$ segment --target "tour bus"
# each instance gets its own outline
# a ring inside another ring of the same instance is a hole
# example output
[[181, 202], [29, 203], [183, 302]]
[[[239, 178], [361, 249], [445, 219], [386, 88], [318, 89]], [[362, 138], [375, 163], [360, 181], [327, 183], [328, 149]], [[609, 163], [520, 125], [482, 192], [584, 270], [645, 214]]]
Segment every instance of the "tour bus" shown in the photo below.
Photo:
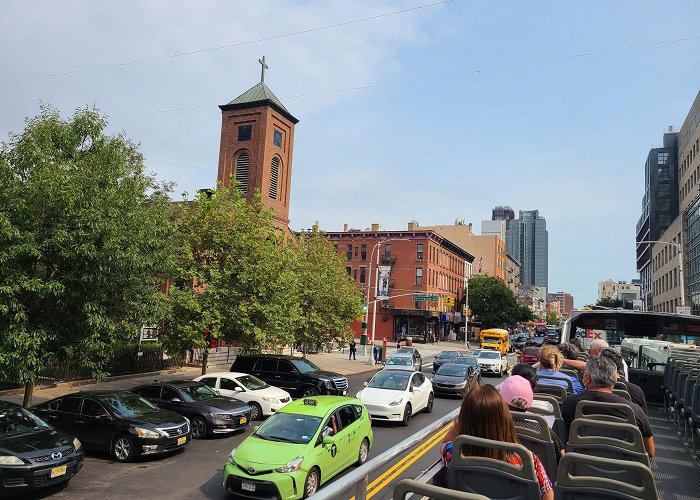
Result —
[[[616, 423], [610, 413], [598, 418], [577, 418], [571, 425], [571, 435], [562, 434], [567, 453], [559, 463], [543, 460], [547, 447], [541, 443], [550, 439], [549, 434], [516, 427], [521, 444], [538, 454], [553, 484], [556, 498], [576, 499], [601, 498], [653, 499], [660, 498], [700, 498], [700, 317], [624, 310], [575, 311], [561, 329], [563, 343], [579, 337], [587, 344], [596, 339], [603, 339], [621, 353], [628, 366], [628, 380], [640, 387], [646, 396], [648, 417], [654, 437], [656, 453], [652, 459], [646, 454], [633, 413], [620, 406], [618, 410], [623, 423]], [[439, 461], [404, 470], [430, 447], [438, 449], [443, 435], [458, 413], [457, 408], [345, 476], [312, 498], [320, 500], [353, 496], [359, 500], [372, 496], [376, 498], [394, 498], [431, 498], [441, 500], [460, 498], [451, 487], [474, 494], [463, 498], [539, 498], [534, 470], [530, 468], [493, 467], [487, 459], [452, 455], [452, 467], [448, 470]], [[498, 447], [504, 450], [523, 450], [519, 446], [460, 435], [462, 445]], [[549, 394], [535, 394], [536, 399], [552, 402], [554, 426], [561, 417], [559, 401]], [[611, 409], [597, 402], [601, 415]], [[387, 466], [391, 467], [382, 477], [374, 477]], [[392, 483], [385, 476], [395, 469], [403, 474], [391, 473]], [[389, 492], [378, 494], [383, 483]], [[597, 427], [604, 430], [601, 434], [593, 432]]]
[[493, 328], [495, 329], [488, 329], [480, 331], [480, 348], [495, 350], [505, 355], [509, 352], [509, 346], [510, 338], [507, 330]]

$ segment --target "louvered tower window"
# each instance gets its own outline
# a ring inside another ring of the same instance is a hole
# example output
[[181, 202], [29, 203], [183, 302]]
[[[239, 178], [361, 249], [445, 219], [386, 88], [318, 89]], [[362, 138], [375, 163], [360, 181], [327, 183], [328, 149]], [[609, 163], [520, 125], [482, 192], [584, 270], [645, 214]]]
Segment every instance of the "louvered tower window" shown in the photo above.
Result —
[[278, 186], [280, 167], [280, 158], [276, 156], [272, 159], [271, 166], [270, 184], [269, 191], [269, 197], [273, 199], [277, 199]]
[[248, 196], [248, 189], [250, 165], [250, 155], [247, 151], [243, 151], [237, 156], [236, 163], [236, 169], [235, 176], [237, 185], [243, 196]]

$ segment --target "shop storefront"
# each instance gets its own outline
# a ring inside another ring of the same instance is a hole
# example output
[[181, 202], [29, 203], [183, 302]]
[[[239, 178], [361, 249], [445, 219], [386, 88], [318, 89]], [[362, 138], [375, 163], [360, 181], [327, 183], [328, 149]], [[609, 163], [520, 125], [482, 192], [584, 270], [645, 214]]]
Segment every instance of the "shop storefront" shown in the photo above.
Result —
[[393, 341], [403, 341], [407, 337], [412, 337], [414, 342], [431, 342], [434, 336], [438, 336], [441, 328], [440, 317], [440, 312], [436, 311], [408, 309], [393, 309]]

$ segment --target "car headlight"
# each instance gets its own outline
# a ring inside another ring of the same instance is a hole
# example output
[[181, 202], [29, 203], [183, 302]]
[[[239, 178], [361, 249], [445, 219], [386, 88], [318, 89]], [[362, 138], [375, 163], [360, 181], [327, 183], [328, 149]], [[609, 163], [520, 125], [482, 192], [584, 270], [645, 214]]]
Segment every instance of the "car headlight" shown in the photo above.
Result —
[[303, 457], [297, 457], [284, 466], [276, 469], [274, 469], [278, 472], [283, 473], [287, 473], [294, 472], [300, 470], [303, 462]]
[[15, 456], [9, 455], [2, 455], [4, 456], [0, 456], [0, 465], [22, 465], [25, 463], [21, 459]]
[[390, 402], [389, 405], [390, 406], [397, 406], [401, 404], [403, 400], [403, 396], [401, 396], [396, 399]]
[[159, 431], [137, 427], [136, 426], [135, 430], [139, 438], [158, 438], [163, 437], [163, 433], [162, 435]]
[[457, 389], [458, 388], [462, 388], [466, 386], [466, 381], [458, 384], [456, 384]]
[[235, 465], [234, 456], [237, 449], [238, 448], [233, 448], [230, 453], [228, 457], [228, 461], [232, 464]]
[[74, 438], [73, 441], [73, 446], [76, 451], [80, 450], [82, 446], [82, 443], [76, 438]]
[[277, 398], [271, 397], [262, 397], [263, 400], [270, 403], [275, 404], [279, 404], [280, 402]]

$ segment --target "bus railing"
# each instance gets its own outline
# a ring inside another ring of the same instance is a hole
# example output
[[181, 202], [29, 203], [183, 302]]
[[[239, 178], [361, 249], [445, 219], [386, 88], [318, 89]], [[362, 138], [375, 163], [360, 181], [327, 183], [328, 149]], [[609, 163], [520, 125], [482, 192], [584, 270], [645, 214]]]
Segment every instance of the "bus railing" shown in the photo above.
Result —
[[315, 500], [334, 500], [340, 498], [348, 498], [354, 495], [355, 500], [366, 500], [370, 474], [392, 461], [415, 446], [424, 443], [427, 438], [453, 420], [459, 412], [459, 407], [420, 430], [362, 465], [322, 488], [315, 494], [309, 498]]

